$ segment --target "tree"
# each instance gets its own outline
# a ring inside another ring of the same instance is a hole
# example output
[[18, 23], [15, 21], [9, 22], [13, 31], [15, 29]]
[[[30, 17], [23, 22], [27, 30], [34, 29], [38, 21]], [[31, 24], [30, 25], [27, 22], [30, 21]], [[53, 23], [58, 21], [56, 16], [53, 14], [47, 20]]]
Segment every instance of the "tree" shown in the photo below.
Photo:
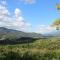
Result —
[[60, 10], [60, 4], [56, 4], [57, 11], [58, 10]]
[[[60, 30], [60, 18], [59, 18], [54, 21], [52, 26], [57, 28], [56, 29], [56, 30]], [[56, 4], [57, 11], [58, 9], [60, 12], [60, 4]]]
[[60, 18], [58, 19], [57, 19], [53, 22], [52, 26], [56, 28], [56, 30], [60, 30]]

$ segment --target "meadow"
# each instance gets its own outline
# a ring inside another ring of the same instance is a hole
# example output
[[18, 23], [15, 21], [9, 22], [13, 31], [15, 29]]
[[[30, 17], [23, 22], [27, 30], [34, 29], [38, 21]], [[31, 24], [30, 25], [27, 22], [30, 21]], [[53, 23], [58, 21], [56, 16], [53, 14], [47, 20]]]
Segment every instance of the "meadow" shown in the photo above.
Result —
[[35, 41], [31, 43], [18, 44], [10, 45], [6, 44], [8, 45], [0, 45], [0, 60], [60, 60], [60, 37], [49, 37], [51, 38], [42, 39], [38, 39]]

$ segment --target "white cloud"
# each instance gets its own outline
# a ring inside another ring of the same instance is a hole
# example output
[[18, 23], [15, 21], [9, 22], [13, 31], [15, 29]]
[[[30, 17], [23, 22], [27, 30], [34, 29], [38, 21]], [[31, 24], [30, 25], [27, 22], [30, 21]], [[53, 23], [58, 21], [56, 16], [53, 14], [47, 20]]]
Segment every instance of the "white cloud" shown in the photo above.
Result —
[[0, 21], [4, 21], [7, 20], [7, 19], [10, 14], [7, 8], [4, 4], [0, 4]]
[[43, 33], [48, 33], [54, 31], [56, 29], [50, 26], [42, 25], [40, 25], [36, 28], [38, 29], [34, 32], [45, 34]]
[[7, 4], [6, 0], [0, 0], [0, 3], [5, 6], [7, 5]]
[[3, 4], [0, 4], [0, 27], [8, 27], [6, 28], [14, 29], [22, 31], [29, 31], [29, 30], [31, 26], [31, 24], [25, 21], [25, 20], [21, 13], [22, 13], [20, 9], [18, 8], [15, 9], [14, 14], [12, 17], [11, 14], [8, 9], [4, 4], [6, 3], [2, 2], [1, 3]]
[[[1, 2], [0, 7], [0, 27], [8, 27], [6, 28], [14, 29], [27, 32], [30, 31], [31, 27], [31, 24], [25, 21], [24, 17], [22, 15], [22, 11], [18, 8], [15, 9], [14, 14], [15, 15], [11, 15], [11, 14], [6, 6], [6, 2], [4, 3], [5, 2]], [[41, 33], [47, 33], [51, 32], [55, 30], [56, 29], [50, 26], [43, 25], [39, 25], [35, 30], [37, 30], [34, 32]], [[25, 0], [27, 1], [29, 0]]]
[[21, 10], [18, 8], [16, 8], [15, 11], [15, 16], [18, 17], [21, 15]]
[[36, 3], [36, 0], [19, 0], [21, 1], [28, 4], [32, 4]]

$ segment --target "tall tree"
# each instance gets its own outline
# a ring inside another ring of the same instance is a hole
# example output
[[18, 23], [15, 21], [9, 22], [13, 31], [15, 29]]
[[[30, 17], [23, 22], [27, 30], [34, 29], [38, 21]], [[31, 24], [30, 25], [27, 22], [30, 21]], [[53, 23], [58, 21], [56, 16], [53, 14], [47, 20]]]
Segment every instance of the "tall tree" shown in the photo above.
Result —
[[60, 4], [56, 4], [57, 11], [58, 10], [60, 10]]
[[60, 18], [58, 19], [57, 19], [53, 22], [52, 26], [56, 28], [56, 30], [60, 30]]

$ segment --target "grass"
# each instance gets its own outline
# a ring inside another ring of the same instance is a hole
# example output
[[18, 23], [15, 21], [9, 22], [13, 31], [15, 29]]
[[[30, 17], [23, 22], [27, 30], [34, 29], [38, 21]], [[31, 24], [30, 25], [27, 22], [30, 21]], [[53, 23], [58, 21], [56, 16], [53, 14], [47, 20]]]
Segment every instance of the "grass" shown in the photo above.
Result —
[[13, 45], [0, 45], [0, 60], [60, 60], [60, 38], [58, 37], [51, 37], [53, 38], [41, 39], [37, 40], [32, 43], [19, 44]]

